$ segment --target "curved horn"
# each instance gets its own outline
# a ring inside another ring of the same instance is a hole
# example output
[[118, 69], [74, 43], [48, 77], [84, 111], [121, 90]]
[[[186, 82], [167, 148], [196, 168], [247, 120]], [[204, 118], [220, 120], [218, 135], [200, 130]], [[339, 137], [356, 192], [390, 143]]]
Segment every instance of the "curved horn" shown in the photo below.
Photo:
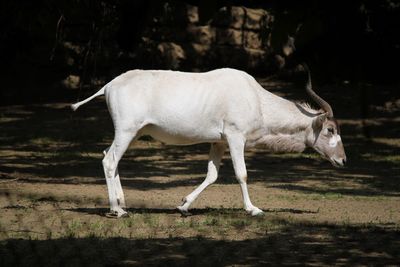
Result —
[[310, 97], [326, 112], [327, 112], [328, 118], [333, 118], [333, 111], [331, 107], [328, 102], [327, 102], [315, 93], [316, 92], [312, 89], [311, 76], [308, 66], [306, 64], [302, 64], [303, 68], [304, 68], [308, 75], [308, 79], [306, 85], [306, 90]]

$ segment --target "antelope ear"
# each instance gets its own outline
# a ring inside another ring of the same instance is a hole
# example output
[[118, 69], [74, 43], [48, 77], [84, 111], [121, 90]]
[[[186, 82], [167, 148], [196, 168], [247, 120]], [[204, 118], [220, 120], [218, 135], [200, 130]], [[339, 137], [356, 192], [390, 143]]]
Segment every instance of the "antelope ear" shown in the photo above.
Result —
[[319, 115], [314, 119], [312, 124], [313, 128], [313, 129], [320, 130], [322, 129], [323, 124], [326, 120], [328, 116], [328, 114], [326, 113]]

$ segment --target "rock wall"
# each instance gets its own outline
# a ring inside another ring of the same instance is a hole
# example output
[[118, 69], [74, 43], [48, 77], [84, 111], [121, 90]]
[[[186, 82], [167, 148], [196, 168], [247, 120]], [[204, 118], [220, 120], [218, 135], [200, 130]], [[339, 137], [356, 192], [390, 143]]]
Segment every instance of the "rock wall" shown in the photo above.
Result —
[[253, 9], [239, 6], [221, 7], [209, 21], [201, 23], [199, 12], [199, 7], [187, 5], [169, 5], [159, 13], [155, 15], [144, 32], [139, 45], [139, 49], [134, 53], [133, 60], [137, 60], [144, 67], [157, 67], [170, 69], [203, 70], [219, 67], [234, 67], [247, 70], [253, 70], [267, 67], [268, 63], [267, 59], [272, 53], [270, 42], [273, 17], [266, 9]]
[[225, 6], [216, 8], [209, 18], [204, 18], [201, 6], [195, 6], [179, 2], [168, 2], [163, 5], [156, 6], [146, 5], [130, 5], [126, 7], [130, 12], [125, 13], [112, 6], [103, 7], [107, 14], [97, 18], [87, 17], [82, 13], [71, 14], [60, 18], [58, 30], [60, 34], [54, 57], [62, 65], [69, 69], [69, 74], [61, 83], [68, 88], [79, 88], [81, 84], [96, 83], [95, 77], [104, 73], [109, 76], [115, 76], [126, 70], [137, 68], [146, 69], [167, 69], [193, 71], [204, 71], [220, 67], [231, 67], [249, 71], [267, 72], [271, 70], [274, 63], [271, 59], [274, 50], [271, 44], [271, 35], [274, 17], [268, 10], [247, 8], [243, 6]]
[[59, 0], [19, 1], [5, 0], [0, 2], [0, 51], [0, 71], [5, 90], [0, 90], [0, 98], [6, 101], [22, 97], [29, 101], [34, 99], [56, 98], [71, 91], [62, 88], [88, 88], [93, 91], [101, 84], [127, 70], [136, 68], [149, 69], [175, 69], [191, 71], [203, 71], [219, 67], [232, 67], [248, 71], [253, 74], [274, 74], [279, 69], [295, 69], [296, 64], [306, 61], [313, 70], [313, 76], [325, 81], [348, 80], [365, 80], [394, 81], [398, 79], [397, 69], [392, 67], [400, 60], [400, 44], [398, 36], [400, 7], [394, 0], [376, 1], [336, 1], [328, 5], [315, 1], [269, 1], [255, 0], [249, 1], [237, 0], [233, 1], [121, 0], [106, 1], [98, 0]]

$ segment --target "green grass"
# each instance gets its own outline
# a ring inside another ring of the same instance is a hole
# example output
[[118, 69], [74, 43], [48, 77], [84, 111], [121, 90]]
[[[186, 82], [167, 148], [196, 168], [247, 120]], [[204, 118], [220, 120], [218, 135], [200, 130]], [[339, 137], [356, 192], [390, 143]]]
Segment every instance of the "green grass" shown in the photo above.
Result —
[[65, 230], [65, 237], [69, 238], [73, 238], [78, 237], [81, 232], [83, 226], [81, 221], [79, 220], [71, 220], [73, 221], [69, 222], [68, 223]]

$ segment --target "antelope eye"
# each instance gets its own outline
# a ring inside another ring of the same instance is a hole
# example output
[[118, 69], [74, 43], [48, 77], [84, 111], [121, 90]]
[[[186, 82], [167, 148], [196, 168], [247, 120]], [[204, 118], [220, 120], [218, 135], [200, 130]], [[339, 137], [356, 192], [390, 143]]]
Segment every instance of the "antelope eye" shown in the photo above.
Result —
[[334, 134], [334, 129], [333, 128], [329, 128], [327, 129], [329, 133]]

